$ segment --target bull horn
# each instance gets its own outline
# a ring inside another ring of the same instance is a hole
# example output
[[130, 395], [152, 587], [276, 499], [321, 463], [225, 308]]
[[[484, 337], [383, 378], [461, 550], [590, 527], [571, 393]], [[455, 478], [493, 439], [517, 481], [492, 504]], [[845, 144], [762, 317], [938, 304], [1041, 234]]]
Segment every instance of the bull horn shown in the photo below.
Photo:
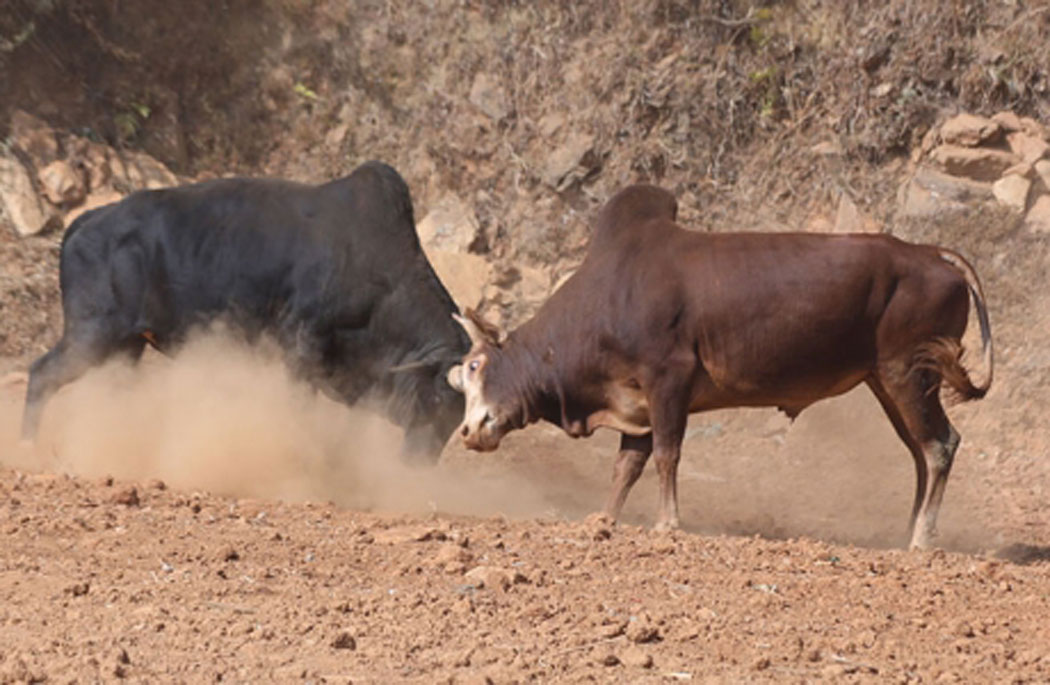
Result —
[[499, 327], [485, 320], [474, 309], [468, 308], [464, 310], [465, 317], [453, 312], [452, 317], [463, 327], [474, 345], [489, 344], [499, 348], [507, 337], [506, 332]]
[[462, 379], [462, 364], [458, 364], [451, 367], [446, 375], [446, 379], [450, 386], [455, 390], [462, 393], [464, 390]]
[[417, 361], [413, 361], [389, 367], [388, 366], [387, 373], [398, 373], [422, 368], [430, 365], [429, 361], [419, 360]]

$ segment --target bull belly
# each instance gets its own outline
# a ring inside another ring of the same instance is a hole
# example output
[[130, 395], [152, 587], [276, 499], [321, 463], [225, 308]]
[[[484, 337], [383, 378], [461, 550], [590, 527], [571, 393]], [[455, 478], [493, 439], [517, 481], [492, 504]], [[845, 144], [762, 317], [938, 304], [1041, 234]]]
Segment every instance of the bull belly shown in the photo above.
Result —
[[825, 376], [793, 379], [771, 379], [765, 382], [743, 382], [716, 384], [709, 378], [695, 389], [689, 412], [738, 407], [777, 407], [794, 416], [810, 405], [820, 400], [846, 393], [863, 381], [871, 371], [867, 369], [855, 369]]

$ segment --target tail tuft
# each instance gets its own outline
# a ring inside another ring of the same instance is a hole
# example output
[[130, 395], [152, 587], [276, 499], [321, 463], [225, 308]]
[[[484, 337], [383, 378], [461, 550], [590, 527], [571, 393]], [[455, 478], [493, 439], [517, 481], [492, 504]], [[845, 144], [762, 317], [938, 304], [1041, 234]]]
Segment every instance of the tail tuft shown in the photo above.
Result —
[[973, 382], [962, 362], [965, 351], [959, 341], [949, 338], [940, 338], [920, 346], [913, 359], [911, 371], [929, 371], [937, 374], [948, 387], [950, 399], [954, 402], [967, 401], [984, 398], [989, 388], [990, 382], [979, 386]]

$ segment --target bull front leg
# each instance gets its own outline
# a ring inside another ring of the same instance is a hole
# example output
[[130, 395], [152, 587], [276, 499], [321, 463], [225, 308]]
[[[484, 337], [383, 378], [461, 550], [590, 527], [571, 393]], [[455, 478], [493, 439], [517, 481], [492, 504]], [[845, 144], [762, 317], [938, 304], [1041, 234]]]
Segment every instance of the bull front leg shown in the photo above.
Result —
[[653, 449], [653, 456], [659, 478], [660, 501], [658, 518], [654, 529], [661, 531], [676, 529], [679, 525], [679, 515], [677, 491], [677, 472], [689, 411], [689, 385], [681, 379], [691, 376], [686, 373], [669, 373], [655, 387], [650, 399]]
[[617, 520], [631, 488], [640, 476], [653, 450], [653, 439], [651, 433], [643, 436], [635, 436], [622, 434], [620, 448], [614, 469], [613, 488], [605, 505], [602, 513], [613, 521]]

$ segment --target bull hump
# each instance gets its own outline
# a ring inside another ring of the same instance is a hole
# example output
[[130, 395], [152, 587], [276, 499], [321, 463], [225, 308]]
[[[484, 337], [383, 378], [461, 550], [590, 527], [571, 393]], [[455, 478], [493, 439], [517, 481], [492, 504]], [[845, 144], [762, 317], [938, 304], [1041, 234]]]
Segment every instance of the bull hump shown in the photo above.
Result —
[[677, 201], [671, 193], [659, 187], [648, 185], [633, 185], [624, 189], [610, 199], [599, 216], [594, 237], [596, 241], [604, 238], [638, 229], [642, 225], [655, 220], [674, 222], [677, 215]]

